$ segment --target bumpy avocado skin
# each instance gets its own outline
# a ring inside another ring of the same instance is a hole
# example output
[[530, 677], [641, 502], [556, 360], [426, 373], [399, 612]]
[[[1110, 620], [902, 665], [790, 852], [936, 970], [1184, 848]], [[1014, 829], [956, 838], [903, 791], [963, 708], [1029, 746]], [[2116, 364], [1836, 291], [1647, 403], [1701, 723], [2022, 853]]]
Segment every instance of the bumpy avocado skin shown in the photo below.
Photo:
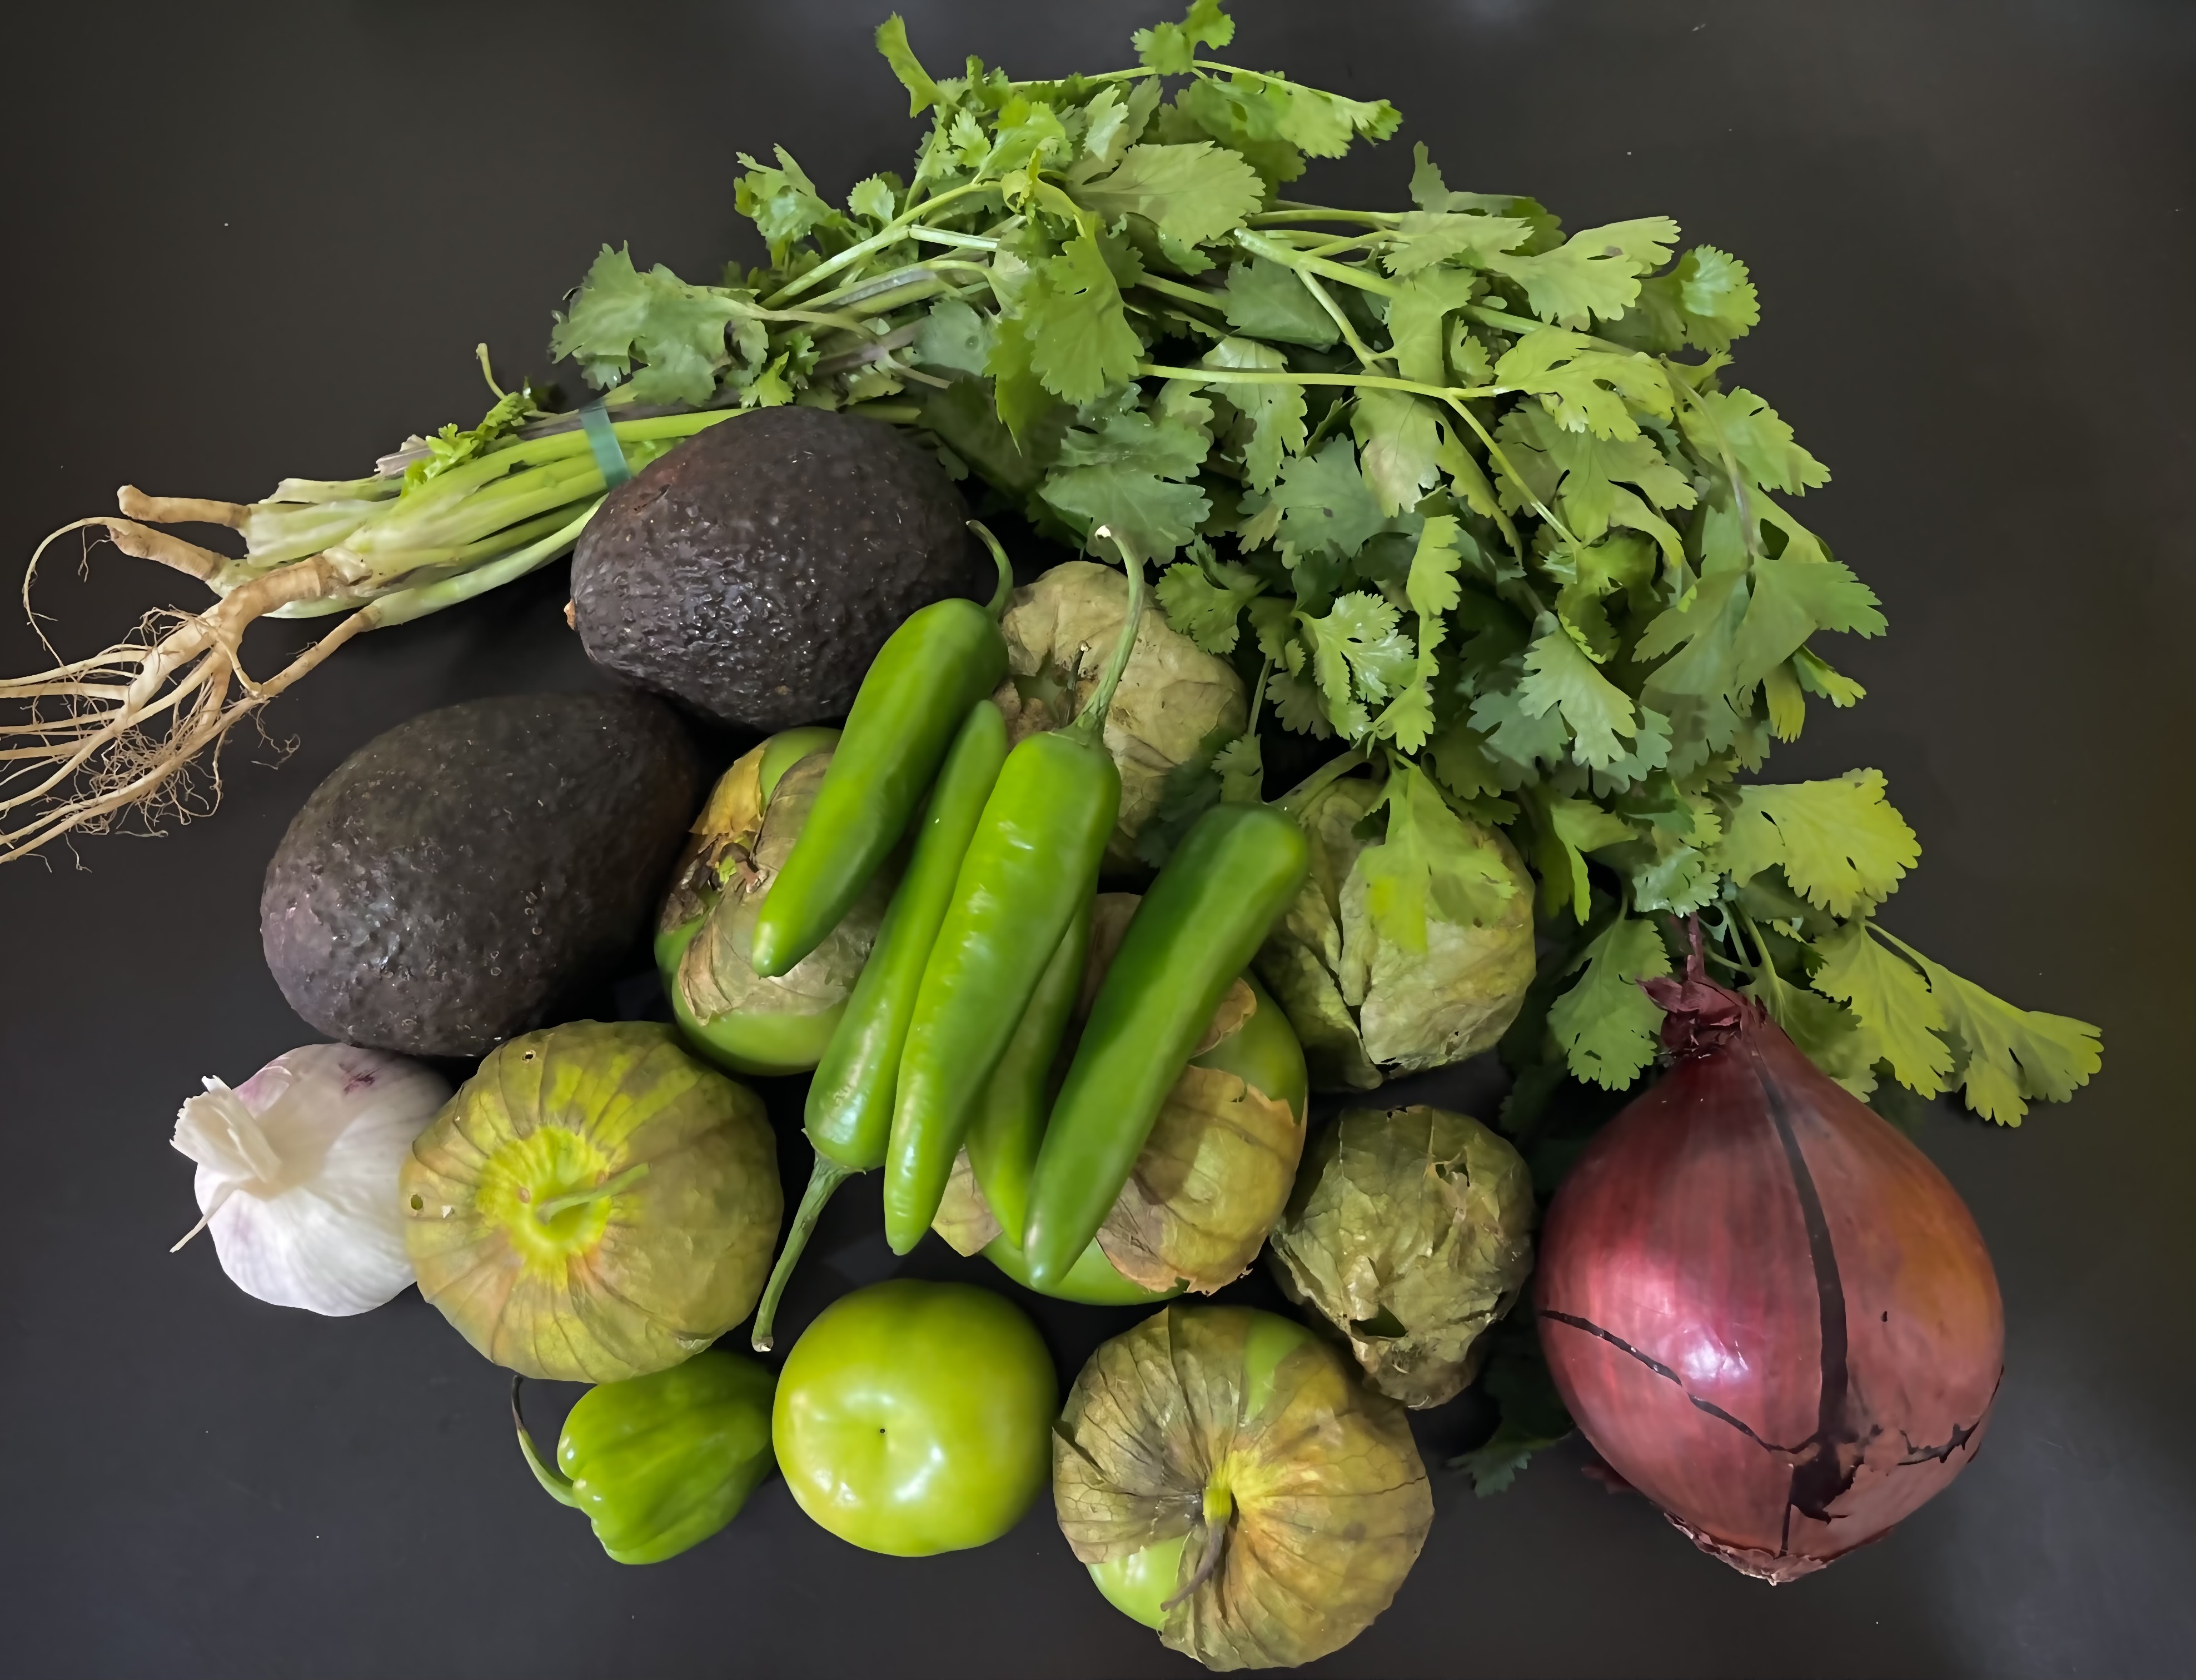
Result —
[[715, 723], [766, 733], [844, 715], [874, 655], [899, 623], [922, 605], [979, 587], [964, 503], [937, 461], [881, 422], [789, 405], [724, 420], [662, 458], [610, 496], [582, 534], [572, 565], [573, 619], [590, 659], [626, 681], [673, 698]]
[[381, 735], [350, 757], [315, 791], [290, 827], [267, 870], [261, 907], [263, 952], [286, 1000], [313, 1027], [354, 1043], [416, 1054], [479, 1056], [506, 1038], [543, 1025], [560, 999], [632, 948], [647, 929], [659, 891], [701, 795], [701, 764], [677, 719], [662, 703], [638, 695], [525, 695], [473, 701], [426, 713]]

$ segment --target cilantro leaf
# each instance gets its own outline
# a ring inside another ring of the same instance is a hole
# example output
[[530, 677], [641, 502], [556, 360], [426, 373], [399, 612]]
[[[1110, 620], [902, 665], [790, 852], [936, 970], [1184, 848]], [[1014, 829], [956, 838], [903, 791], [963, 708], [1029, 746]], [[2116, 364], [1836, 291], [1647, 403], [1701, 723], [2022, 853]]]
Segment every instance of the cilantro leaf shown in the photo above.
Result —
[[1298, 554], [1344, 556], [1354, 553], [1384, 523], [1384, 516], [1359, 471], [1350, 441], [1335, 436], [1315, 454], [1292, 459], [1274, 491], [1273, 505], [1280, 510], [1282, 540]]
[[1233, 804], [1247, 804], [1263, 801], [1264, 772], [1261, 744], [1257, 735], [1245, 735], [1230, 742], [1216, 755], [1212, 765], [1221, 776], [1222, 801]]
[[1181, 74], [1191, 71], [1198, 46], [1222, 47], [1234, 38], [1234, 21], [1224, 14], [1217, 0], [1193, 0], [1182, 23], [1164, 23], [1134, 32], [1130, 40], [1141, 64], [1164, 74]]
[[1281, 118], [1287, 100], [1286, 84], [1268, 84], [1263, 78], [1221, 80], [1200, 76], [1181, 91], [1171, 108], [1162, 107], [1157, 118], [1164, 138], [1189, 139], [1200, 132], [1241, 156], [1270, 186], [1277, 186], [1301, 176], [1305, 167], [1303, 152], [1280, 136]]
[[1262, 591], [1261, 581], [1245, 567], [1228, 561], [1214, 561], [1205, 566], [1183, 562], [1167, 568], [1155, 591], [1170, 626], [1190, 638], [1206, 652], [1222, 655], [1233, 651], [1238, 642], [1242, 607]]
[[1135, 377], [1143, 345], [1126, 323], [1120, 293], [1097, 240], [1087, 233], [1072, 240], [1042, 268], [1043, 286], [1024, 291], [1017, 314], [1029, 344], [1029, 366], [1046, 390], [1072, 404], [1084, 404]]
[[1547, 1020], [1573, 1076], [1613, 1091], [1629, 1086], [1654, 1060], [1664, 1013], [1638, 984], [1641, 979], [1670, 973], [1669, 956], [1654, 925], [1648, 921], [1621, 916], [1610, 923], [1563, 972], [1585, 971], [1581, 979], [1551, 1005]]
[[[1659, 509], [1681, 509], [1694, 506], [1697, 496], [1685, 473], [1671, 464], [1654, 441], [1644, 436], [1610, 437], [1565, 428], [1548, 410], [1538, 405], [1523, 405], [1504, 418], [1498, 436], [1522, 473], [1547, 500], [1560, 495], [1563, 521], [1582, 543], [1599, 541], [1621, 511], [1619, 483], [1634, 484]], [[1516, 487], [1505, 479], [1501, 487], [1504, 505], [1514, 514], [1526, 505]]]
[[1541, 717], [1557, 707], [1574, 736], [1574, 755], [1581, 765], [1605, 767], [1625, 753], [1618, 736], [1636, 735], [1638, 718], [1633, 700], [1604, 675], [1554, 614], [1543, 614], [1535, 628], [1535, 638], [1525, 655], [1525, 673], [1516, 690], [1519, 707], [1527, 716]]
[[895, 76], [908, 90], [910, 96], [908, 116], [915, 117], [930, 106], [947, 103], [937, 85], [924, 69], [908, 43], [904, 22], [896, 12], [877, 27], [874, 38], [877, 51], [885, 57]]
[[1583, 926], [1590, 915], [1591, 889], [1584, 853], [1627, 845], [1636, 838], [1629, 824], [1587, 800], [1542, 789], [1531, 791], [1528, 801], [1535, 816], [1532, 839], [1540, 875], [1542, 912], [1552, 916], [1570, 905], [1576, 921]]
[[1324, 740], [1334, 735], [1321, 692], [1315, 684], [1291, 669], [1277, 668], [1270, 675], [1265, 693], [1282, 725], [1290, 731]]
[[1785, 664], [1817, 631], [1850, 632], [1867, 638], [1882, 633], [1887, 626], [1876, 595], [1839, 562], [1762, 557], [1754, 563], [1750, 580], [1751, 600], [1735, 643], [1735, 684], [1748, 688]]
[[1348, 738], [1361, 737], [1370, 728], [1370, 715], [1362, 701], [1384, 700], [1409, 681], [1416, 663], [1409, 644], [1398, 632], [1397, 609], [1378, 597], [1361, 591], [1338, 598], [1326, 615], [1297, 615], [1309, 638], [1315, 678], [1326, 701], [1328, 717], [1337, 731]]
[[980, 376], [987, 371], [993, 338], [991, 319], [956, 298], [942, 298], [931, 304], [912, 345], [915, 361], [922, 366], [954, 369]]
[[779, 167], [766, 167], [744, 152], [737, 155], [747, 170], [734, 185], [737, 211], [752, 221], [768, 245], [774, 262], [783, 265], [794, 244], [821, 228], [843, 232], [850, 227], [842, 216], [820, 196], [812, 182], [783, 146], [773, 147]]
[[2020, 1009], [1937, 964], [1894, 936], [1887, 936], [1922, 967], [1950, 1030], [1968, 1053], [1959, 1081], [1968, 1106], [1984, 1118], [2003, 1125], [2019, 1125], [2030, 1100], [2066, 1101], [2101, 1065], [2101, 1034], [2095, 1026], [2072, 1018]]
[[1795, 442], [1791, 428], [1760, 396], [1742, 388], [1727, 392], [1700, 392], [1679, 417], [1686, 438], [1709, 461], [1721, 460], [1721, 449], [1727, 446], [1740, 467], [1766, 488], [1799, 494], [1829, 482], [1829, 470]]
[[[717, 372], [732, 359], [725, 340], [725, 326], [743, 314], [743, 304], [724, 291], [687, 285], [662, 264], [644, 274], [637, 271], [626, 248], [604, 245], [565, 313], [556, 317], [551, 340], [552, 355], [578, 359], [586, 377], [599, 389], [627, 378], [635, 401], [704, 403], [714, 392]], [[645, 365], [639, 373], [632, 372], [636, 361]]]
[[1886, 782], [1880, 771], [1852, 771], [1838, 780], [1784, 784], [1750, 784], [1738, 788], [1717, 859], [1741, 885], [1771, 864], [1781, 864], [1793, 888], [1839, 917], [1850, 917], [1887, 897], [1920, 857], [1919, 845], [1911, 829], [1884, 798]]
[[1340, 332], [1333, 320], [1309, 292], [1293, 269], [1261, 257], [1230, 267], [1221, 303], [1227, 320], [1239, 332], [1251, 338], [1323, 349], [1339, 342]]
[[1505, 1491], [1533, 1454], [1558, 1443], [1575, 1429], [1546, 1365], [1528, 1309], [1521, 1308], [1497, 1326], [1490, 1336], [1493, 1345], [1479, 1388], [1499, 1407], [1500, 1421], [1494, 1432], [1481, 1446], [1450, 1459], [1448, 1468], [1463, 1470], [1472, 1481], [1476, 1495], [1483, 1498]]
[[1581, 230], [1557, 249], [1537, 255], [1489, 254], [1483, 265], [1515, 280], [1525, 289], [1534, 313], [1543, 320], [1573, 327], [1585, 328], [1592, 317], [1614, 318], [1627, 313], [1639, 295], [1639, 274], [1665, 263], [1679, 234], [1678, 225], [1667, 216], [1653, 216]]
[[1368, 388], [1360, 392], [1350, 415], [1351, 430], [1359, 444], [1359, 468], [1383, 516], [1390, 518], [1412, 509], [1442, 476], [1438, 459], [1444, 430], [1438, 412], [1427, 401], [1411, 394]]
[[1867, 690], [1860, 684], [1842, 675], [1804, 646], [1794, 654], [1792, 663], [1793, 672], [1800, 686], [1808, 692], [1826, 699], [1840, 708], [1848, 707], [1864, 697]]
[[[1243, 451], [1244, 479], [1254, 490], [1270, 491], [1278, 478], [1284, 458], [1301, 453], [1306, 441], [1306, 401], [1302, 386], [1282, 383], [1228, 383], [1220, 386], [1230, 404], [1251, 423], [1251, 435]], [[1203, 358], [1202, 367], [1282, 372], [1287, 364], [1282, 351], [1248, 338], [1232, 337], [1222, 339]]]
[[1734, 339], [1749, 332], [1760, 320], [1759, 297], [1744, 262], [1713, 246], [1701, 245], [1688, 250], [1672, 274], [1685, 321], [1686, 342], [1709, 352], [1727, 350]]
[[1589, 430], [1605, 438], [1630, 438], [1638, 436], [1638, 424], [1626, 410], [1627, 403], [1662, 418], [1670, 415], [1673, 400], [1661, 365], [1642, 353], [1621, 354], [1598, 349], [1582, 334], [1551, 326], [1526, 335], [1500, 358], [1494, 369], [1496, 383], [1540, 396], [1549, 413], [1568, 430]]
[[1207, 442], [1199, 432], [1176, 420], [1156, 421], [1139, 409], [1107, 414], [1096, 430], [1072, 429], [1061, 441], [1056, 465], [1038, 492], [1044, 501], [1089, 531], [1102, 524], [1143, 559], [1168, 556], [1191, 540], [1211, 507], [1205, 495], [1193, 484], [1174, 482], [1191, 477], [1204, 463]]
[[1500, 917], [1517, 886], [1495, 838], [1457, 816], [1430, 778], [1407, 761], [1395, 762], [1379, 805], [1389, 815], [1384, 840], [1366, 847], [1357, 865], [1367, 885], [1367, 910], [1381, 935], [1414, 954], [1426, 951], [1429, 915], [1460, 926], [1482, 926]]
[[1436, 266], [1412, 274], [1390, 302], [1387, 323], [1400, 376], [1413, 382], [1444, 387], [1450, 384], [1445, 357], [1444, 321], [1451, 313], [1472, 301], [1482, 282], [1467, 270]]
[[1003, 176], [1032, 165], [1056, 166], [1067, 161], [1073, 146], [1059, 113], [1050, 102], [1017, 92], [998, 111], [992, 143], [978, 171], [985, 176]]
[[1239, 226], [1264, 199], [1263, 181], [1240, 157], [1206, 141], [1188, 144], [1133, 146], [1112, 173], [1075, 188], [1072, 197], [1111, 223], [1124, 214], [1137, 214], [1153, 222], [1162, 234], [1192, 246], [1214, 240]]
[[1400, 279], [1462, 255], [1477, 263], [1512, 250], [1531, 236], [1531, 224], [1519, 218], [1442, 211], [1407, 213], [1397, 219], [1391, 231], [1402, 243], [1384, 246], [1380, 262], [1390, 274]]
[[1900, 1083], [1927, 1098], [1939, 1094], [1955, 1064], [1951, 1050], [1941, 1036], [1948, 1025], [1939, 1001], [1916, 968], [1869, 936], [1870, 922], [1858, 916], [1812, 944], [1822, 962], [1810, 981], [1815, 990], [1848, 1006], [1863, 1036], [1862, 1054], [1867, 1063], [1886, 1062]]

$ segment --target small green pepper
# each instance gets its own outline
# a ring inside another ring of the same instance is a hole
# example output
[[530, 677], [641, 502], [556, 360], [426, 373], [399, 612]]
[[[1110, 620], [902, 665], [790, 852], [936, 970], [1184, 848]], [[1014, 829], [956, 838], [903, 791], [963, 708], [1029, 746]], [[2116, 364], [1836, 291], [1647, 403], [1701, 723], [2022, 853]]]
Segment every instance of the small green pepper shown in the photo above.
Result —
[[1012, 592], [1012, 573], [1003, 551], [983, 527], [971, 525], [990, 546], [999, 569], [999, 587], [989, 606], [957, 598], [936, 602], [912, 614], [893, 632], [865, 674], [806, 825], [755, 918], [749, 961], [756, 974], [781, 976], [807, 955], [836, 927], [899, 840], [973, 703], [991, 693], [1007, 673], [1008, 654], [997, 621]]
[[1065, 729], [1028, 736], [1009, 753], [960, 869], [953, 899], [925, 969], [900, 1065], [883, 1191], [886, 1236], [895, 1254], [907, 1254], [931, 1226], [975, 1109], [1072, 921], [1087, 910], [1120, 802], [1120, 773], [1101, 738], [1105, 718], [1134, 645], [1144, 601], [1141, 564], [1124, 553], [1130, 586], [1128, 614], [1109, 664], [1084, 710]]
[[1055, 1061], [1084, 982], [1091, 931], [1091, 909], [1088, 905], [1074, 919], [1041, 978], [1011, 1041], [975, 1108], [965, 1143], [978, 1185], [1004, 1232], [1020, 1233], [1026, 1214], [1028, 1188], [1050, 1107]]
[[899, 1064], [922, 975], [955, 889], [961, 863], [1008, 753], [1006, 727], [1000, 708], [986, 698], [971, 707], [946, 758], [920, 823], [911, 857], [879, 928], [876, 941], [818, 1060], [806, 1097], [804, 1129], [816, 1152], [815, 1166], [757, 1310], [751, 1343], [759, 1352], [771, 1349], [775, 1310], [786, 1283], [826, 1203], [846, 1178], [876, 1169], [884, 1163]]
[[710, 1348], [667, 1370], [592, 1388], [572, 1407], [559, 1436], [554, 1468], [541, 1460], [519, 1408], [520, 1379], [513, 1378], [511, 1407], [520, 1446], [536, 1478], [552, 1497], [586, 1513], [608, 1556], [623, 1564], [661, 1562], [704, 1540], [727, 1525], [774, 1466], [771, 1424], [775, 1380], [764, 1366], [741, 1355]]
[[1047, 1125], [1032, 1186], [1022, 1247], [1031, 1275], [1040, 1290], [1066, 1274], [1106, 1220], [1147, 1140], [1159, 1109], [1223, 996], [1299, 887], [1309, 868], [1309, 845], [1295, 817], [1284, 809], [1262, 805], [1219, 805], [1206, 811], [1190, 829], [1147, 892], [1107, 973]]

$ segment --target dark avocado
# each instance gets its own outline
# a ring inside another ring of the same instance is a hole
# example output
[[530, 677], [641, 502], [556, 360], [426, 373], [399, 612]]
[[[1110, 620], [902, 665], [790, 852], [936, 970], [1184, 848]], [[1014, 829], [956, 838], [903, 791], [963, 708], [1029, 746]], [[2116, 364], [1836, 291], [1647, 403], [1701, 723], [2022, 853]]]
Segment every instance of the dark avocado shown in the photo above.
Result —
[[915, 609], [948, 596], [978, 593], [977, 559], [961, 496], [936, 460], [882, 422], [788, 405], [754, 412], [718, 424], [660, 459], [610, 495], [581, 538], [572, 566], [574, 622], [591, 660], [626, 681], [670, 697], [719, 724], [766, 733], [842, 716], [884, 639]]
[[350, 1042], [416, 1054], [472, 1056], [548, 1021], [559, 1000], [639, 944], [701, 794], [701, 765], [676, 718], [661, 703], [638, 695], [524, 695], [473, 701], [426, 713], [381, 735], [351, 756], [315, 791], [291, 825], [267, 870], [261, 905], [263, 952], [286, 1000], [312, 1026]]

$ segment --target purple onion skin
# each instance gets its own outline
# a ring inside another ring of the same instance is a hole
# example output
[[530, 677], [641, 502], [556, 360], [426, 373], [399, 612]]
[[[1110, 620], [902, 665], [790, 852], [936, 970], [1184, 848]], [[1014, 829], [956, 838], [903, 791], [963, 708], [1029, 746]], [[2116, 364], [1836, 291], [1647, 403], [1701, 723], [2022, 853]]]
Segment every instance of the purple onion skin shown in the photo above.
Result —
[[1666, 1009], [1669, 1070], [1596, 1138], [1559, 1189], [1546, 1220], [1535, 1288], [1541, 1341], [1561, 1396], [1595, 1449], [1703, 1549], [1743, 1572], [1773, 1582], [1794, 1579], [1882, 1535], [1951, 1481], [1978, 1450], [2002, 1372], [2003, 1313], [1993, 1267], [1969, 1211], [1939, 1170], [1898, 1131], [1818, 1071], [1755, 1004], [1697, 979], [1648, 983]]

